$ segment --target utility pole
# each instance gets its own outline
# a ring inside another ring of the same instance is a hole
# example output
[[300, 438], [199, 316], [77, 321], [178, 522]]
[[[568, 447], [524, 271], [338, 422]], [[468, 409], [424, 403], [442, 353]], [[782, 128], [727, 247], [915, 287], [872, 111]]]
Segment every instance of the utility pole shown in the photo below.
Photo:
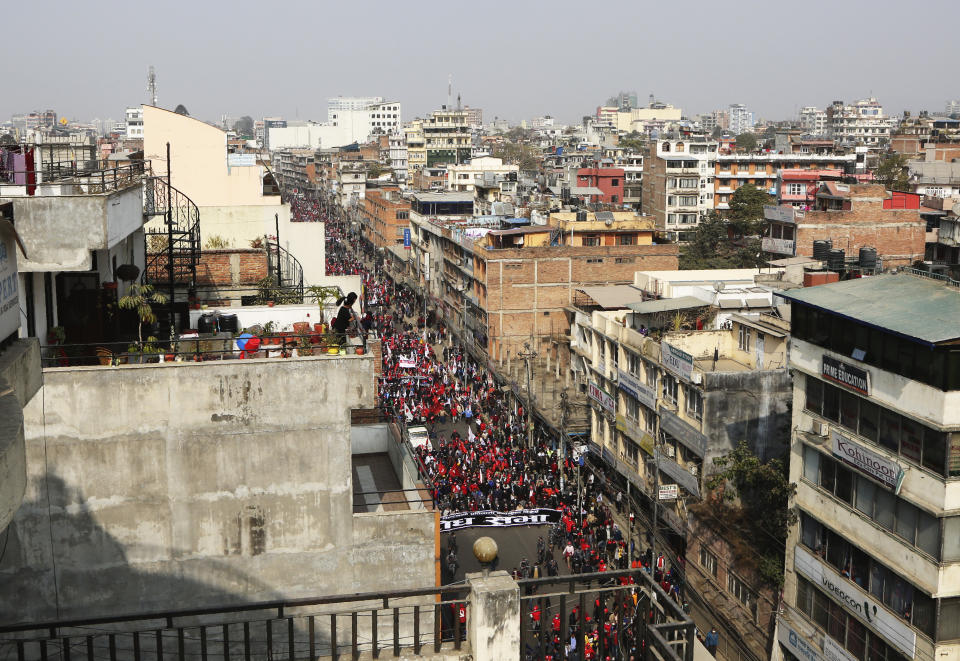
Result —
[[651, 575], [655, 574], [657, 561], [656, 546], [656, 540], [658, 525], [659, 489], [659, 454], [658, 443], [654, 443], [654, 466], [655, 470], [654, 475], [653, 504], [653, 515], [651, 527], [651, 561], [653, 565], [651, 571]]
[[279, 229], [279, 220], [278, 213], [275, 213], [275, 228], [276, 236], [275, 234], [276, 250], [276, 270], [277, 286], [278, 288], [282, 287], [282, 278], [280, 254]]
[[524, 359], [526, 366], [527, 411], [527, 449], [533, 448], [533, 426], [532, 421], [533, 393], [531, 387], [531, 367], [530, 360], [538, 355], [537, 352], [530, 350], [530, 343], [524, 343], [524, 351], [519, 353], [518, 356]]
[[168, 316], [171, 333], [174, 333], [175, 323], [175, 314], [174, 310], [175, 290], [174, 251], [173, 218], [172, 195], [171, 160], [171, 150], [170, 143], [166, 142], [167, 196], [167, 258], [168, 284], [169, 295], [168, 306], [169, 314]]

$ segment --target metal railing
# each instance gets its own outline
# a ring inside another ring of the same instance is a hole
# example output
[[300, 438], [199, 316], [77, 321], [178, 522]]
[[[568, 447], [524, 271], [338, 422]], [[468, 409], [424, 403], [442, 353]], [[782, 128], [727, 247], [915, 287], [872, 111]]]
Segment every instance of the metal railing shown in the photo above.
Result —
[[235, 661], [256, 659], [289, 660], [327, 656], [337, 659], [348, 654], [356, 660], [362, 652], [377, 658], [385, 651], [398, 658], [405, 649], [419, 656], [426, 647], [438, 653], [444, 645], [460, 651], [466, 633], [469, 587], [460, 585], [253, 603], [239, 605], [105, 617], [53, 621], [0, 627], [0, 658], [28, 661], [59, 658], [65, 661], [96, 661], [109, 660], [156, 661], [193, 659]]
[[169, 185], [166, 177], [152, 176], [144, 180], [143, 213], [146, 217], [165, 216], [163, 227], [151, 228], [146, 230], [145, 257], [146, 268], [143, 273], [143, 281], [161, 284], [170, 282], [173, 268], [172, 279], [175, 285], [193, 284], [196, 280], [196, 268], [199, 262], [201, 251], [200, 218], [198, 208], [190, 198], [176, 188]]
[[[519, 580], [521, 592], [521, 643], [523, 658], [542, 660], [552, 654], [553, 659], [562, 657], [564, 647], [575, 635], [578, 657], [582, 659], [589, 639], [596, 658], [629, 658], [632, 649], [639, 658], [656, 658], [662, 661], [692, 661], [694, 655], [695, 623], [663, 590], [644, 569], [628, 569], [613, 571]], [[554, 615], [559, 615], [559, 628], [554, 630]]]
[[143, 181], [148, 169], [142, 161], [136, 161], [123, 165], [110, 165], [106, 162], [96, 161], [82, 161], [76, 162], [47, 164], [33, 170], [8, 170], [0, 171], [0, 196], [84, 195], [101, 194], [113, 192], [138, 185]]
[[274, 241], [267, 241], [268, 274], [276, 278], [280, 286], [298, 296], [302, 301], [304, 289], [304, 282], [303, 269], [301, 264], [294, 255]]

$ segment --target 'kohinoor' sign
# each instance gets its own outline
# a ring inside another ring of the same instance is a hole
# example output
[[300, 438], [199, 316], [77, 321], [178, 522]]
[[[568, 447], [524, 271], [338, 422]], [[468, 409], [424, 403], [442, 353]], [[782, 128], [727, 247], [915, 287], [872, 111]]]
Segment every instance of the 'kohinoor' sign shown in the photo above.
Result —
[[865, 395], [869, 395], [869, 376], [867, 371], [825, 355], [822, 358], [822, 376], [827, 379], [842, 385]]
[[545, 508], [538, 508], [501, 512], [488, 510], [473, 512], [465, 512], [448, 515], [441, 517], [441, 533], [470, 527], [500, 527], [555, 524], [561, 520], [561, 514], [560, 510]]

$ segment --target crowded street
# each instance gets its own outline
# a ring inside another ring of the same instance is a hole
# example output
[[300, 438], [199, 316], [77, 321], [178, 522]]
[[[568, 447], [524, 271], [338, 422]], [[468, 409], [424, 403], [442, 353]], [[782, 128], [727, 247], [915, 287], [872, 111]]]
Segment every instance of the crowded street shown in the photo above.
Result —
[[[525, 411], [513, 394], [496, 387], [494, 375], [465, 352], [438, 317], [424, 302], [420, 292], [392, 281], [381, 259], [338, 212], [326, 221], [326, 266], [328, 275], [361, 275], [364, 287], [358, 319], [364, 332], [381, 340], [383, 364], [378, 390], [379, 404], [386, 419], [401, 427], [424, 426], [430, 441], [413, 448], [418, 468], [443, 519], [441, 563], [443, 584], [462, 582], [466, 573], [482, 569], [470, 549], [479, 536], [492, 536], [500, 549], [494, 566], [520, 579], [539, 578], [643, 567], [684, 610], [682, 577], [659, 552], [655, 559], [647, 537], [634, 531], [633, 540], [615, 519], [625, 520], [623, 496], [589, 470], [571, 446], [536, 422], [528, 435]], [[560, 641], [558, 604], [547, 598], [534, 601], [528, 625], [534, 632], [550, 626], [543, 649], [528, 649], [529, 658], [570, 658], [570, 641]], [[603, 649], [621, 648], [625, 655], [607, 658], [634, 658], [636, 650], [625, 627], [620, 645], [618, 632], [609, 624], [588, 626], [583, 659], [594, 659], [598, 636], [604, 635]], [[469, 523], [485, 516], [519, 512], [540, 514], [545, 524], [472, 527]], [[323, 204], [300, 202], [304, 221], [323, 211]], [[612, 608], [616, 597], [597, 593], [597, 609]]]

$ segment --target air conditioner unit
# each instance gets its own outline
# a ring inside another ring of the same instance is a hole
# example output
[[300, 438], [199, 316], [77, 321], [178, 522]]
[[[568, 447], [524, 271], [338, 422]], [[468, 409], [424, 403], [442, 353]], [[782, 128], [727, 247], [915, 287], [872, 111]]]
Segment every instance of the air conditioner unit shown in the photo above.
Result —
[[670, 445], [666, 445], [665, 448], [665, 454], [671, 458], [675, 458], [675, 449], [674, 447]]
[[814, 421], [814, 432], [818, 435], [825, 438], [829, 436], [829, 425], [824, 422], [818, 422]]
[[702, 384], [703, 378], [702, 373], [698, 372], [691, 372], [691, 381], [695, 384]]

